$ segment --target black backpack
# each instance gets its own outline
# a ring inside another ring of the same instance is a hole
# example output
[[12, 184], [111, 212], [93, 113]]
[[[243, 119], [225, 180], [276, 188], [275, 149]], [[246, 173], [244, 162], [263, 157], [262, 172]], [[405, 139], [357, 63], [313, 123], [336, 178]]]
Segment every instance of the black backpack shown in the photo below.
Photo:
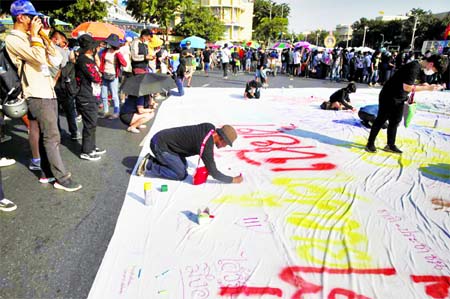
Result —
[[22, 89], [20, 77], [19, 77], [17, 68], [11, 60], [6, 50], [6, 46], [2, 46], [0, 50], [0, 101], [3, 105], [4, 102], [16, 99], [22, 94]]
[[68, 61], [66, 65], [59, 71], [61, 72], [55, 87], [55, 91], [58, 97], [58, 100], [65, 100], [73, 98], [77, 95], [79, 89], [76, 81], [76, 77], [75, 64], [69, 61]]

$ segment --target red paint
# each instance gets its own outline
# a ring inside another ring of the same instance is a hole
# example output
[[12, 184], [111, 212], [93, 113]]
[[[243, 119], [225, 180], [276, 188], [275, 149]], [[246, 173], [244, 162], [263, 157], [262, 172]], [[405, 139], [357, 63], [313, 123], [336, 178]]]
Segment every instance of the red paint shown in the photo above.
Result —
[[221, 287], [220, 290], [219, 295], [223, 296], [230, 295], [244, 295], [248, 296], [261, 295], [271, 295], [279, 297], [282, 297], [283, 293], [281, 289], [277, 288], [263, 287], [254, 287], [240, 286], [238, 287]]
[[425, 286], [425, 290], [426, 294], [436, 299], [441, 299], [448, 298], [449, 294], [450, 282], [450, 276], [436, 276], [426, 275], [422, 276], [416, 275], [411, 275], [412, 282], [421, 283], [430, 283]]
[[[301, 151], [296, 149], [310, 148], [313, 146], [305, 146], [303, 147], [267, 147], [257, 148], [253, 150], [238, 150], [236, 154], [238, 158], [252, 165], [259, 166], [263, 164], [246, 156], [249, 153], [259, 153], [280, 152], [284, 152], [298, 154], [302, 156], [294, 157], [287, 157], [267, 158], [263, 161], [272, 164], [283, 164], [291, 160], [296, 160], [317, 159], [324, 158], [328, 156], [325, 154], [309, 152], [310, 151]], [[336, 165], [331, 163], [316, 163], [311, 165], [312, 167], [303, 168], [305, 167], [274, 168], [270, 170], [274, 171], [283, 171], [306, 170], [330, 170], [336, 168]]]
[[298, 275], [293, 272], [299, 272], [299, 267], [286, 267], [278, 276], [284, 281], [290, 284], [299, 289], [291, 298], [294, 299], [301, 299], [304, 294], [313, 293], [317, 293], [321, 291], [323, 287], [312, 283], [308, 282]]
[[335, 296], [337, 295], [341, 295], [345, 296], [349, 299], [370, 299], [370, 298], [356, 293], [350, 290], [339, 288], [333, 288], [328, 295], [327, 299], [335, 299], [339, 298], [339, 299], [343, 298], [341, 296], [337, 297]]
[[331, 170], [336, 168], [336, 165], [335, 165], [331, 163], [314, 163], [316, 164], [311, 164], [312, 167], [306, 168], [272, 168], [271, 170], [276, 172], [285, 171], [294, 171], [315, 170], [321, 171], [326, 170]]
[[307, 273], [319, 273], [342, 274], [349, 274], [353, 273], [358, 274], [368, 274], [387, 275], [387, 276], [396, 274], [396, 270], [393, 268], [385, 268], [363, 269], [356, 269], [352, 268], [342, 269], [338, 269], [322, 267], [291, 267], [293, 271], [295, 271]]

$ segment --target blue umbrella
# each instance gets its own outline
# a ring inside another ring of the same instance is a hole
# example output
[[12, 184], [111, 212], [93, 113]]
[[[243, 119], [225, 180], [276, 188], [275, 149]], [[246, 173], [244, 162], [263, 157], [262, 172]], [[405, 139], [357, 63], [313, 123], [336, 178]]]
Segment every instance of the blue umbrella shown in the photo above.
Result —
[[191, 47], [193, 48], [197, 48], [204, 49], [206, 40], [202, 38], [196, 36], [192, 36], [187, 38], [186, 38], [181, 41], [180, 44], [181, 47], [185, 47], [186, 46], [186, 42], [189, 41], [191, 42]]
[[139, 34], [131, 30], [125, 30], [125, 38], [129, 37], [133, 38], [132, 39], [140, 37], [139, 36]]

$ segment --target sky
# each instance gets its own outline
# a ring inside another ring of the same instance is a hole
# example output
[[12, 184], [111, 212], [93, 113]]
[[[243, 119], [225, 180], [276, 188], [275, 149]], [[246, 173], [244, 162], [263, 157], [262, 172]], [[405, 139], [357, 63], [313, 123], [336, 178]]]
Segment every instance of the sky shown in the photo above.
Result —
[[404, 15], [413, 8], [421, 8], [425, 10], [430, 10], [434, 13], [450, 11], [450, 0], [354, 0], [271, 0], [279, 4], [284, 3], [289, 4], [291, 11], [289, 21], [289, 30], [298, 33], [319, 29], [326, 30], [334, 30], [337, 24], [351, 24], [363, 17], [369, 19], [373, 19], [380, 15], [379, 11], [384, 11], [384, 16], [393, 15]]

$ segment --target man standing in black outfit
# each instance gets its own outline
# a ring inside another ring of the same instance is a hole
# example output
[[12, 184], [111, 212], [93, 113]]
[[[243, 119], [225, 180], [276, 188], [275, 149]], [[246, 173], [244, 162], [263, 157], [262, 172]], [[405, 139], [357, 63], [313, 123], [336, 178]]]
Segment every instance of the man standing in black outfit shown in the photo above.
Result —
[[203, 142], [204, 148], [201, 158], [205, 165], [210, 175], [214, 178], [225, 183], [241, 183], [243, 179], [242, 175], [231, 177], [220, 172], [217, 168], [214, 159], [214, 145], [218, 148], [222, 148], [228, 145], [231, 146], [238, 135], [232, 126], [226, 125], [220, 128], [216, 128], [212, 123], [203, 123], [197, 125], [178, 127], [166, 129], [159, 132], [154, 135], [151, 140], [150, 147], [155, 157], [148, 154], [145, 157], [139, 164], [137, 171], [138, 176], [148, 175], [173, 180], [184, 180], [187, 176], [187, 164], [186, 157], [200, 155]]
[[377, 117], [372, 127], [365, 150], [371, 153], [376, 153], [375, 140], [384, 123], [388, 120], [389, 122], [387, 133], [387, 145], [383, 150], [400, 154], [403, 152], [395, 145], [397, 128], [402, 119], [404, 104], [408, 99], [408, 93], [410, 92], [442, 90], [445, 86], [434, 84], [430, 85], [426, 84], [415, 85], [415, 81], [419, 78], [421, 69], [427, 76], [437, 72], [444, 73], [448, 62], [444, 62], [445, 58], [439, 55], [433, 55], [419, 62], [415, 61], [409, 63], [401, 67], [384, 85], [379, 96], [379, 109]]

